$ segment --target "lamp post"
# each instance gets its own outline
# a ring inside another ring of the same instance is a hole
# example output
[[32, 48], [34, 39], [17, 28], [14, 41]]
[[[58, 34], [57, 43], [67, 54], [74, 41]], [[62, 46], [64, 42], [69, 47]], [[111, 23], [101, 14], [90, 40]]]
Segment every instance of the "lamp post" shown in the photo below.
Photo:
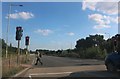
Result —
[[12, 6], [24, 6], [22, 5], [17, 5], [9, 4], [9, 8], [8, 15], [7, 27], [7, 31], [6, 34], [7, 32], [6, 37], [6, 59], [8, 56], [8, 36], [10, 24], [10, 15]]

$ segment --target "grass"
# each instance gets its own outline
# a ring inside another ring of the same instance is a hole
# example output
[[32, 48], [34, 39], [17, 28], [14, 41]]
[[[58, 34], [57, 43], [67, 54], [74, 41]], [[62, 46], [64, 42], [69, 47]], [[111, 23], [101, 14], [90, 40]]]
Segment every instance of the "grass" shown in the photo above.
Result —
[[[9, 77], [14, 75], [25, 68], [26, 67], [23, 67], [19, 65], [17, 65], [17, 60], [15, 59], [17, 59], [16, 55], [12, 55], [10, 56], [10, 60], [9, 59], [9, 58], [7, 59], [3, 57], [2, 58], [2, 62], [3, 60], [2, 65], [2, 76], [5, 77]], [[21, 56], [20, 60], [21, 64], [29, 64], [25, 62], [26, 60], [26, 56], [25, 55], [21, 55]], [[9, 65], [9, 61], [11, 62], [10, 63]], [[28, 60], [28, 62], [29, 62], [29, 61]], [[10, 67], [10, 68], [9, 69], [9, 67]]]
[[1, 76], [6, 77], [10, 77], [14, 75], [24, 69], [26, 69], [24, 67], [20, 66], [18, 67], [12, 68], [9, 70], [7, 71], [9, 72], [3, 72], [3, 75]]

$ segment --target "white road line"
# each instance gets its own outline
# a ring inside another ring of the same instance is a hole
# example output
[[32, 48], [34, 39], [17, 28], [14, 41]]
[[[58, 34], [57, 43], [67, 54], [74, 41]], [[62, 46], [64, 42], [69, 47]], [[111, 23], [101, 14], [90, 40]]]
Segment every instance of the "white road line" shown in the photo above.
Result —
[[29, 75], [29, 78], [32, 79], [31, 75]]
[[32, 79], [31, 75], [32, 76], [33, 76], [40, 75], [38, 76], [47, 75], [53, 75], [66, 74], [71, 74], [73, 72], [57, 72], [55, 73], [39, 73], [29, 74], [29, 78]]
[[64, 74], [69, 74], [73, 72], [58, 72], [56, 73], [41, 73], [29, 74], [32, 75], [51, 75]]
[[56, 73], [39, 73], [29, 74], [29, 78], [32, 79], [32, 76], [36, 75], [34, 76], [38, 75], [40, 76], [43, 75], [53, 75], [66, 74], [71, 74], [73, 72], [60, 72]]

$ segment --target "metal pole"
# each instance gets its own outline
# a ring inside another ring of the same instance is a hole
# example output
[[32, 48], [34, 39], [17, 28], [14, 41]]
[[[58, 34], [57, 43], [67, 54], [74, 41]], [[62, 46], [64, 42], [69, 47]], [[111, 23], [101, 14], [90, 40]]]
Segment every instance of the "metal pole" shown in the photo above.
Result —
[[7, 27], [6, 38], [6, 59], [8, 56], [8, 36], [10, 24], [10, 15], [12, 6], [24, 6], [22, 5], [12, 5], [10, 2], [9, 6], [8, 17]]
[[10, 3], [9, 7], [8, 20], [7, 24], [7, 28], [6, 41], [6, 59], [8, 56], [8, 35], [10, 24], [10, 15], [11, 9], [11, 5]]
[[20, 47], [20, 40], [18, 40], [18, 49], [17, 53], [18, 51], [17, 56], [17, 64], [19, 64], [19, 60], [20, 50], [19, 45]]
[[26, 64], [28, 60], [28, 45], [26, 45]]

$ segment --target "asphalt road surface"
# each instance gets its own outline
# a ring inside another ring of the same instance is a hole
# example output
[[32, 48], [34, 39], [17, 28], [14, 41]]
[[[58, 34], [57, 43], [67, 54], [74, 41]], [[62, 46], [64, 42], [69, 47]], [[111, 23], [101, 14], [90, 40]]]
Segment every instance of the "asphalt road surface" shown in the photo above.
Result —
[[41, 67], [39, 68], [44, 67], [59, 67], [72, 66], [79, 66], [92, 65], [103, 65], [104, 63], [104, 61], [97, 60], [93, 59], [80, 59], [74, 58], [60, 57], [48, 56], [44, 56], [42, 57], [43, 65], [42, 67], [41, 64], [39, 64], [36, 66], [33, 67]]
[[38, 65], [34, 65], [34, 61], [33, 60], [33, 64], [32, 62], [33, 66], [27, 71], [23, 74], [20, 76], [29, 77], [31, 79], [33, 79], [37, 77], [57, 77], [55, 78], [60, 77], [58, 78], [67, 77], [113, 77], [120, 78], [119, 76], [120, 76], [119, 72], [111, 73], [106, 71], [106, 68], [104, 64], [104, 61], [100, 60], [92, 59], [87, 59], [71, 58], [62, 57], [46, 56], [45, 55], [42, 57], [43, 65], [42, 65], [39, 63]]

